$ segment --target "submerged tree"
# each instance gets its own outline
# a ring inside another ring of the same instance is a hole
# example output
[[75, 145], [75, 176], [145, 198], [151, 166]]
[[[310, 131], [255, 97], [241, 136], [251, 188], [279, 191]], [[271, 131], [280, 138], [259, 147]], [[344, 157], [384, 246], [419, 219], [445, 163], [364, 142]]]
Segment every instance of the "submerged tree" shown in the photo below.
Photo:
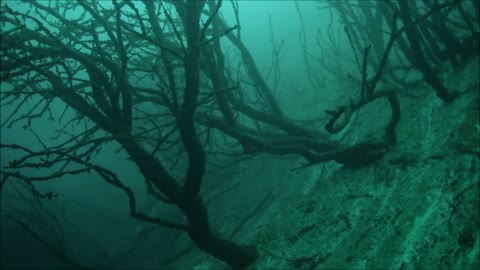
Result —
[[[266, 152], [276, 154], [296, 154], [304, 157], [307, 165], [333, 160], [347, 166], [361, 166], [381, 158], [387, 146], [395, 142], [395, 126], [401, 116], [395, 92], [374, 91], [383, 71], [381, 66], [368, 86], [365, 73], [361, 89], [363, 98], [359, 101], [327, 113], [332, 117], [326, 124], [327, 131], [332, 132], [343, 128], [350, 117], [338, 124], [341, 115], [350, 113], [377, 98], [386, 97], [391, 104], [392, 116], [383, 136], [353, 145], [344, 145], [329, 138], [326, 134], [301, 125], [284, 114], [270, 88], [259, 71], [251, 54], [242, 42], [238, 25], [230, 28], [220, 15], [222, 1], [114, 1], [108, 3], [101, 1], [26, 2], [18, 9], [2, 4], [1, 80], [4, 85], [1, 93], [2, 107], [11, 107], [11, 112], [2, 123], [2, 129], [24, 121], [27, 128], [36, 118], [47, 117], [63, 121], [64, 125], [58, 132], [58, 139], [62, 141], [56, 145], [43, 145], [43, 149], [37, 150], [14, 144], [1, 144], [2, 148], [20, 151], [24, 155], [2, 168], [1, 188], [8, 181], [18, 180], [28, 184], [35, 196], [52, 198], [53, 193], [41, 194], [34, 186], [35, 181], [46, 181], [70, 174], [96, 173], [111, 185], [120, 189], [128, 196], [131, 215], [144, 221], [186, 232], [200, 249], [231, 265], [243, 267], [252, 264], [259, 255], [254, 246], [237, 244], [220, 236], [211, 228], [205, 203], [199, 194], [208, 160], [217, 154], [252, 154]], [[175, 205], [185, 215], [187, 223], [180, 224], [139, 212], [136, 205], [136, 195], [113, 171], [92, 162], [92, 158], [108, 142], [117, 142], [142, 174], [149, 192], [160, 202]], [[242, 64], [235, 68], [225, 53], [221, 40], [228, 41], [228, 46], [238, 52]], [[41, 176], [25, 175], [25, 168], [54, 168], [54, 172]], [[61, 102], [65, 109], [57, 116], [53, 110]], [[392, 43], [406, 28], [391, 34]], [[232, 1], [238, 24], [238, 3]], [[72, 132], [72, 127], [83, 126], [82, 131]], [[390, 50], [384, 52], [385, 62]], [[34, 107], [25, 106], [33, 101]]]

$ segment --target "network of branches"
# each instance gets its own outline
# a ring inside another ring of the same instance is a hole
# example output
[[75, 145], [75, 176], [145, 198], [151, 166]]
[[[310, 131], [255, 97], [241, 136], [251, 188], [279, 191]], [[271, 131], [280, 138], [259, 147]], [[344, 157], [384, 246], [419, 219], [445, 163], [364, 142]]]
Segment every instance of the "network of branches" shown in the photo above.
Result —
[[[399, 87], [419, 82], [406, 76], [416, 70], [443, 101], [452, 101], [458, 93], [445, 87], [434, 68], [447, 60], [455, 67], [479, 51], [478, 1], [328, 1], [322, 6], [333, 11], [341, 20], [355, 59], [349, 59], [359, 70], [348, 77], [358, 84], [358, 91], [348, 102], [335, 108], [317, 108], [326, 113], [321, 124], [326, 130], [315, 130], [302, 122], [292, 120], [280, 107], [273, 90], [278, 86], [281, 46], [274, 46], [274, 83], [270, 85], [258, 68], [252, 55], [242, 41], [238, 1], [91, 1], [24, 1], [17, 6], [2, 2], [1, 15], [1, 108], [9, 113], [2, 117], [1, 129], [21, 126], [36, 137], [41, 148], [35, 149], [15, 144], [1, 144], [1, 148], [19, 152], [24, 155], [1, 168], [2, 177], [0, 187], [11, 180], [20, 180], [29, 186], [35, 196], [53, 199], [54, 193], [43, 194], [36, 189], [34, 183], [63, 177], [68, 174], [95, 173], [127, 194], [132, 215], [143, 220], [188, 232], [196, 244], [208, 252], [232, 264], [250, 264], [256, 252], [235, 259], [204, 243], [219, 240], [214, 237], [200, 237], [200, 232], [211, 233], [199, 192], [208, 162], [220, 159], [224, 156], [240, 156], [267, 153], [278, 155], [299, 155], [305, 159], [305, 166], [332, 160], [347, 166], [361, 166], [381, 158], [388, 146], [396, 143], [395, 128], [400, 118]], [[113, 171], [95, 164], [92, 159], [107, 143], [114, 143], [120, 151], [125, 151], [143, 174], [148, 191], [160, 201], [178, 206], [187, 217], [188, 223], [179, 224], [137, 212], [134, 192]], [[339, 143], [327, 135], [345, 129], [355, 111], [380, 98], [386, 98], [391, 110], [391, 117], [382, 136], [353, 144]], [[316, 37], [316, 52], [308, 52], [302, 14], [296, 3], [302, 24], [300, 39], [312, 88], [328, 87], [324, 76], [341, 77], [334, 58], [343, 56], [336, 53], [338, 38], [328, 26], [325, 38], [320, 30]], [[58, 122], [61, 127], [55, 131], [57, 144], [46, 143], [30, 125], [39, 117]], [[235, 25], [230, 27], [220, 12], [223, 5], [231, 5], [235, 15]], [[44, 169], [45, 174], [25, 174], [26, 169]]]

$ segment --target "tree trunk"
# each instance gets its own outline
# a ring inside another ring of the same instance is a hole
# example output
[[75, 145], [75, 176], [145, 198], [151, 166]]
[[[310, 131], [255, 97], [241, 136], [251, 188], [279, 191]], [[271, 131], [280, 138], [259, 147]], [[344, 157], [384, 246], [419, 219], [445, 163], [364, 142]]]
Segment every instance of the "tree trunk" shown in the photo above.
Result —
[[180, 208], [187, 218], [189, 223], [188, 233], [193, 242], [202, 250], [232, 266], [243, 267], [250, 265], [258, 258], [258, 252], [254, 246], [240, 245], [234, 243], [217, 235], [211, 230], [208, 218], [208, 211], [201, 197], [193, 198], [186, 196], [184, 190], [174, 178], [170, 176], [165, 169], [157, 159], [149, 154], [136, 143], [133, 138], [120, 136], [118, 140], [138, 167], [145, 178], [153, 184], [173, 202]]

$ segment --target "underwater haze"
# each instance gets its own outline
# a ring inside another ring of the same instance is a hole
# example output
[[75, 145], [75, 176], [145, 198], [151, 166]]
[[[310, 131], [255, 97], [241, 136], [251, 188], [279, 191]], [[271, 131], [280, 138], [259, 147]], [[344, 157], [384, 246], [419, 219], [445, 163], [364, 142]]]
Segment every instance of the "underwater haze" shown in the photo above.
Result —
[[0, 147], [0, 269], [476, 269], [480, 268], [480, 7], [476, 0], [377, 1], [373, 0], [330, 1], [163, 0], [147, 1], [1, 1]]

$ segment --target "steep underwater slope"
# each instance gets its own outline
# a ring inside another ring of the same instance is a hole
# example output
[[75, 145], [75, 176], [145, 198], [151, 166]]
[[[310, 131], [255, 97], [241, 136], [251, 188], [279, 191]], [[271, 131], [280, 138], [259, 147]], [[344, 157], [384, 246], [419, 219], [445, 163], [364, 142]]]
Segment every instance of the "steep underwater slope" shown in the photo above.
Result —
[[[209, 204], [211, 220], [223, 235], [233, 234], [237, 242], [257, 243], [262, 256], [250, 269], [409, 269], [413, 268], [432, 269], [478, 269], [480, 260], [479, 203], [480, 173], [479, 64], [478, 57], [456, 73], [450, 73], [446, 85], [463, 93], [451, 104], [443, 104], [427, 86], [405, 90], [401, 96], [402, 116], [397, 130], [398, 142], [387, 153], [383, 159], [363, 168], [345, 168], [333, 162], [313, 166], [298, 170], [291, 170], [303, 164], [300, 158], [266, 156], [243, 162], [230, 169], [228, 182], [224, 177], [209, 182], [220, 190], [236, 186]], [[388, 111], [381, 102], [362, 111], [345, 140], [356, 140], [383, 127], [382, 118], [388, 119]], [[227, 267], [205, 255], [194, 252], [169, 265], [174, 268], [221, 269]]]

